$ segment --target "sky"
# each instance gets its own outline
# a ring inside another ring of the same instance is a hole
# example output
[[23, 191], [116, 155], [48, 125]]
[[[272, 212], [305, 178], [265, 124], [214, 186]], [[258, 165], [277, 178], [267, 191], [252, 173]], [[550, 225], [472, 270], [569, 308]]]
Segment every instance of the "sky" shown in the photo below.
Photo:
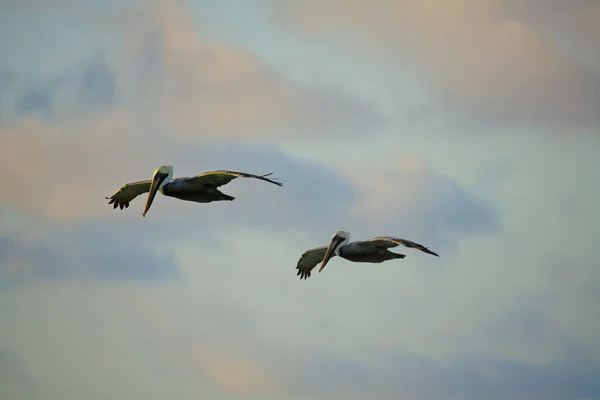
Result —
[[[0, 0], [0, 188], [0, 397], [7, 400], [130, 399], [345, 399], [462, 400], [499, 399], [600, 400], [600, 256], [596, 248], [600, 230], [600, 4], [596, 1], [434, 0], [174, 0], [170, 1]], [[236, 200], [199, 205], [158, 195], [145, 219], [143, 196], [117, 211], [105, 200], [127, 182], [150, 179], [156, 167], [171, 164], [177, 177], [224, 169], [260, 174], [273, 172], [284, 187], [238, 178], [221, 189]], [[300, 282], [295, 266], [303, 251], [327, 244], [336, 230], [350, 231], [352, 241], [387, 235], [418, 241], [440, 254], [439, 258], [402, 247], [405, 259], [376, 264], [351, 263], [336, 256], [322, 272]]]

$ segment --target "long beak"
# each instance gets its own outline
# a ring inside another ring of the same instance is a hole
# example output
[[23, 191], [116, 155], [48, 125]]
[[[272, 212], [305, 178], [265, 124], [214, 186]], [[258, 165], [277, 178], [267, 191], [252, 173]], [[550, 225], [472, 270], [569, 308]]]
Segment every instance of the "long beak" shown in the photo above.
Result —
[[321, 272], [321, 271], [326, 265], [331, 258], [335, 255], [335, 251], [344, 239], [336, 236], [332, 239], [323, 259], [320, 267], [318, 271]]
[[142, 213], [142, 217], [146, 217], [145, 216], [151, 206], [152, 203], [161, 184], [167, 177], [167, 174], [157, 173], [154, 177], [150, 188], [146, 203], [144, 209]]

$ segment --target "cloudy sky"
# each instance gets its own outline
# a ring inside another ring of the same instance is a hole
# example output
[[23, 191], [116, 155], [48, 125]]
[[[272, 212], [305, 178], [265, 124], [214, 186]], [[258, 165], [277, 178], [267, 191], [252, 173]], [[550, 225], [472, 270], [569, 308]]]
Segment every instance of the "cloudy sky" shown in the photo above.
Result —
[[[172, 0], [168, 1], [0, 0], [0, 187], [0, 397], [7, 400], [122, 399], [353, 399], [458, 400], [505, 399], [600, 400], [600, 256], [596, 250], [600, 231], [600, 3], [595, 0], [343, 0]], [[222, 189], [236, 201], [196, 205], [159, 196], [145, 219], [140, 218], [144, 200], [137, 198], [127, 210], [115, 210], [104, 200], [126, 182], [147, 179], [159, 165], [173, 164], [176, 177], [229, 168], [252, 173], [274, 172], [284, 187], [239, 178]], [[439, 259], [404, 248], [407, 258], [376, 265], [351, 263], [338, 258], [304, 282], [296, 277], [296, 261], [306, 249], [328, 244], [334, 231], [349, 230], [356, 241], [386, 234], [415, 240], [440, 253]]]

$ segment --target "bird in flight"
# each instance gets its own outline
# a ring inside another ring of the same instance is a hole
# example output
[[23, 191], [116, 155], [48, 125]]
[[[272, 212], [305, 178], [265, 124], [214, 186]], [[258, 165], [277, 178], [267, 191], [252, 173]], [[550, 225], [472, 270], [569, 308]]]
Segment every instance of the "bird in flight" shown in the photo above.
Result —
[[343, 231], [338, 231], [333, 236], [329, 245], [307, 250], [301, 255], [296, 268], [301, 279], [307, 279], [311, 274], [312, 269], [321, 262], [319, 273], [324, 268], [331, 258], [337, 256], [353, 262], [380, 263], [388, 260], [405, 258], [405, 255], [392, 252], [387, 249], [396, 247], [400, 245], [409, 248], [414, 248], [426, 253], [439, 257], [439, 255], [420, 244], [406, 239], [383, 236], [364, 241], [349, 242], [350, 233]]
[[114, 209], [119, 208], [128, 208], [131, 201], [143, 193], [149, 193], [142, 215], [144, 218], [150, 208], [157, 192], [169, 197], [201, 203], [209, 203], [215, 201], [231, 201], [235, 198], [223, 193], [218, 188], [239, 177], [256, 179], [282, 186], [282, 184], [273, 180], [277, 178], [266, 178], [273, 174], [255, 175], [242, 172], [223, 170], [206, 172], [192, 177], [182, 177], [173, 179], [173, 167], [169, 165], [163, 165], [155, 170], [152, 180], [134, 182], [125, 184], [110, 197], [105, 198], [110, 200], [108, 204], [112, 204]]

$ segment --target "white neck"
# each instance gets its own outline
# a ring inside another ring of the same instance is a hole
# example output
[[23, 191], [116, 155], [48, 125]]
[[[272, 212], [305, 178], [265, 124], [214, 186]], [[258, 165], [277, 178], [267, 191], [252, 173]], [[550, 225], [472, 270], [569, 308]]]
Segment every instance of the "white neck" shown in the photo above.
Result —
[[169, 183], [172, 179], [173, 177], [173, 171], [169, 171], [168, 175], [167, 176], [164, 180], [165, 181], [161, 182], [160, 187], [162, 190], [162, 187]]
[[341, 248], [349, 243], [349, 235], [347, 235], [336, 247], [334, 251], [335, 254], [339, 256], [339, 253]]

